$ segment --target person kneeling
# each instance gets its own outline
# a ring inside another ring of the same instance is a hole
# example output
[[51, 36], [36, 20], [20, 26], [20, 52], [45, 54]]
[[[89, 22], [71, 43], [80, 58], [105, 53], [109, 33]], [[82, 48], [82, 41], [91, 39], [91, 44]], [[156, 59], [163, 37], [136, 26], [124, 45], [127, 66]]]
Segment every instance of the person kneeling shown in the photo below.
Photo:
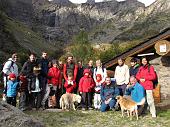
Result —
[[102, 102], [100, 110], [102, 111], [100, 112], [104, 112], [106, 111], [108, 107], [113, 110], [114, 110], [114, 107], [116, 103], [116, 101], [115, 97], [119, 95], [120, 94], [119, 89], [115, 86], [116, 85], [111, 83], [111, 79], [112, 78], [108, 77], [105, 79], [105, 83], [106, 84], [102, 85], [100, 93]]
[[129, 95], [131, 99], [137, 103], [138, 107], [138, 114], [141, 114], [143, 110], [145, 102], [145, 91], [142, 85], [138, 83], [135, 77], [136, 76], [131, 76], [130, 79], [130, 85], [127, 86], [125, 93], [125, 95]]

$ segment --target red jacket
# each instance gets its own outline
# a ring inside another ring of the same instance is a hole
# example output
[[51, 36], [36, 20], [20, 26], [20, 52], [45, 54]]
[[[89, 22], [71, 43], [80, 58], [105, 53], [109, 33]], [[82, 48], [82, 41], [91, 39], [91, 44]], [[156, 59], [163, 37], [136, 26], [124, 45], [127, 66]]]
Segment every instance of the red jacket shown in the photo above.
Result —
[[79, 86], [79, 91], [82, 92], [92, 92], [95, 86], [95, 84], [93, 78], [85, 76], [84, 76], [80, 79]]
[[65, 89], [66, 87], [66, 92], [69, 93], [73, 93], [75, 88], [76, 88], [76, 83], [77, 82], [73, 81], [73, 86], [72, 84], [68, 84], [68, 81], [66, 81], [64, 85]]
[[156, 79], [156, 74], [154, 70], [154, 67], [150, 65], [150, 68], [147, 64], [146, 66], [142, 66], [140, 67], [136, 76], [137, 80], [141, 80], [139, 79], [144, 78], [145, 80], [146, 81], [142, 83], [141, 81], [140, 83], [145, 89], [146, 90], [153, 90], [153, 82], [152, 81]]
[[48, 80], [48, 84], [53, 84], [55, 86], [61, 85], [61, 77], [60, 70], [58, 68], [54, 67], [53, 67], [49, 69], [48, 75], [49, 79]]
[[[67, 76], [67, 64], [64, 64], [63, 71], [65, 81], [66, 80], [68, 79]], [[78, 69], [78, 67], [75, 63], [74, 67], [74, 71], [73, 69], [74, 76], [73, 74], [74, 78], [73, 76], [75, 82], [76, 80]]]

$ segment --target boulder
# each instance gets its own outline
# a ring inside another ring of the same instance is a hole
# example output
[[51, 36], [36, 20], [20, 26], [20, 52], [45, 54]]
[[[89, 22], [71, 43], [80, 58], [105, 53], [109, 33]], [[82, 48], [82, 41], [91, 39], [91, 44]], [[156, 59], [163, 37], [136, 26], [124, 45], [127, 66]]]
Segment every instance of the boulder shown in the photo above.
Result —
[[27, 115], [15, 107], [12, 106], [3, 101], [0, 101], [0, 127], [45, 127], [45, 125], [36, 119], [28, 115]]

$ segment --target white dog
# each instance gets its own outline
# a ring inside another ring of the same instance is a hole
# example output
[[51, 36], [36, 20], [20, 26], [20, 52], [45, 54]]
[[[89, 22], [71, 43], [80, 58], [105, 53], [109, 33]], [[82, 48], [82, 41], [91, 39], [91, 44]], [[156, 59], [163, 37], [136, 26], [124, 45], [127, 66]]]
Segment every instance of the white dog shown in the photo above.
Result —
[[70, 109], [73, 108], [71, 109], [76, 110], [75, 107], [74, 103], [76, 102], [80, 103], [81, 101], [81, 96], [79, 95], [68, 93], [64, 94], [63, 94], [60, 99], [60, 108], [61, 106], [62, 110]]

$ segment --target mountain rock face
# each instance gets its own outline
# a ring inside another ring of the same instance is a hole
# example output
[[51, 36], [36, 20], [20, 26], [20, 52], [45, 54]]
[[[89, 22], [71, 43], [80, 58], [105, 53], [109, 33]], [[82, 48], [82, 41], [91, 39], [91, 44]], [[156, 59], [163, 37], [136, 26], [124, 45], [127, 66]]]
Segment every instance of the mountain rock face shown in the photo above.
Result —
[[136, 39], [143, 39], [154, 35], [158, 33], [163, 29], [170, 26], [170, 20], [168, 15], [170, 14], [170, 0], [158, 0], [148, 7], [141, 3], [136, 0], [129, 0], [118, 2], [116, 0], [106, 1], [98, 3], [95, 3], [95, 0], [88, 0], [87, 3], [81, 4], [74, 4], [67, 0], [51, 0], [50, 2], [47, 0], [24, 0], [26, 1], [18, 0], [8, 0], [10, 6], [6, 9], [9, 16], [21, 21], [25, 23], [30, 26], [34, 29], [42, 33], [44, 38], [48, 41], [59, 42], [70, 42], [73, 36], [79, 33], [83, 29], [88, 32], [90, 41], [100, 43], [108, 43], [116, 41], [126, 41]]

